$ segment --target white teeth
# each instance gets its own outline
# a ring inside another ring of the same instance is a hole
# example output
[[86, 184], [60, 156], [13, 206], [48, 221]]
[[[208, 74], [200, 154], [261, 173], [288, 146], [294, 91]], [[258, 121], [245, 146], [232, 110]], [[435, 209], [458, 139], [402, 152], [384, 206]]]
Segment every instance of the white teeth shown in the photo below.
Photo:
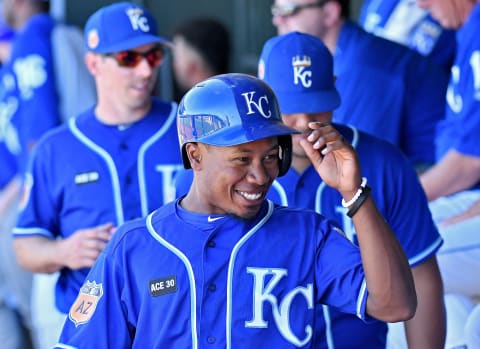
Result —
[[239, 192], [242, 196], [248, 200], [258, 200], [262, 195], [262, 193], [252, 194], [244, 192]]

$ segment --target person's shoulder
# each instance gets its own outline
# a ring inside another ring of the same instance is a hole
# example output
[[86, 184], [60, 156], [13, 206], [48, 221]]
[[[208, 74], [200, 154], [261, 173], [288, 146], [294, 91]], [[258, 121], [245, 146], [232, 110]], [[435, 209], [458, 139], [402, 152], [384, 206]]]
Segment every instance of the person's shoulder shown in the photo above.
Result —
[[294, 222], [302, 222], [306, 224], [316, 224], [324, 222], [328, 220], [321, 214], [312, 209], [308, 208], [303, 208], [292, 206], [285, 206], [277, 204], [278, 203], [269, 202], [272, 206], [273, 209], [272, 212], [273, 221], [277, 222], [291, 222], [288, 224], [294, 226]]
[[349, 45], [352, 45], [352, 54], [358, 57], [359, 62], [370, 65], [371, 68], [382, 69], [391, 73], [397, 71], [402, 71], [407, 64], [412, 60], [416, 60], [422, 57], [420, 54], [409, 48], [392, 41], [368, 32], [355, 23], [348, 20], [344, 26], [347, 34], [351, 32], [355, 36], [349, 40]]
[[91, 110], [88, 110], [72, 118], [68, 121], [46, 131], [42, 136], [35, 148], [47, 147], [51, 147], [58, 148], [58, 150], [65, 149], [58, 145], [60, 144], [64, 144], [72, 139], [73, 135], [72, 128], [93, 118], [93, 114]]

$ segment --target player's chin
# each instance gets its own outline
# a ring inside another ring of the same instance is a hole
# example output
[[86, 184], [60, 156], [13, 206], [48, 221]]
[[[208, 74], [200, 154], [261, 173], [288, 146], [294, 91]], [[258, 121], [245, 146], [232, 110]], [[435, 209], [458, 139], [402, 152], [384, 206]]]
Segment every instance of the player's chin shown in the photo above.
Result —
[[237, 192], [236, 199], [236, 203], [237, 211], [236, 215], [242, 218], [247, 219], [255, 217], [259, 211], [265, 198], [266, 193], [262, 192], [262, 193], [248, 195], [243, 192]]

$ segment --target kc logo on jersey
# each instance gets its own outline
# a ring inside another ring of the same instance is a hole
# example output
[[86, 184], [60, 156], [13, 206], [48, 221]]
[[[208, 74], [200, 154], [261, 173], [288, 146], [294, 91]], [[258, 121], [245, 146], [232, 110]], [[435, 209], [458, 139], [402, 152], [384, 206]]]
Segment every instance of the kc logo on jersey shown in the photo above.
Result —
[[270, 103], [266, 95], [261, 96], [255, 100], [255, 91], [252, 91], [241, 94], [245, 99], [248, 110], [247, 115], [255, 114], [253, 108], [257, 110], [263, 117], [267, 119], [271, 117]]
[[[302, 347], [311, 340], [313, 332], [312, 326], [308, 325], [305, 328], [305, 334], [304, 338], [299, 338], [292, 332], [290, 322], [290, 311], [291, 305], [296, 296], [305, 298], [306, 304], [308, 309], [313, 309], [313, 285], [309, 284], [305, 287], [298, 286], [284, 295], [283, 299], [279, 300], [272, 292], [277, 285], [287, 274], [287, 270], [278, 268], [258, 268], [248, 267], [247, 272], [253, 275], [254, 279], [253, 300], [253, 318], [249, 321], [244, 322], [247, 328], [266, 328], [270, 325], [264, 318], [264, 303], [270, 303], [275, 324], [283, 337], [288, 341], [298, 347]], [[267, 284], [264, 280], [268, 280]]]
[[312, 83], [311, 76], [312, 78], [312, 72], [309, 68], [311, 67], [311, 58], [305, 55], [303, 56], [294, 56], [292, 59], [292, 63], [294, 79], [294, 84], [297, 85], [300, 83], [306, 88], [311, 87]]
[[98, 284], [94, 281], [87, 281], [82, 287], [75, 301], [70, 310], [69, 315], [70, 320], [78, 327], [81, 324], [83, 324], [89, 321], [93, 315], [96, 309], [97, 305], [99, 301], [103, 295], [103, 290], [102, 283]]
[[19, 58], [14, 61], [13, 68], [17, 78], [18, 87], [24, 100], [32, 98], [35, 89], [37, 89], [46, 83], [47, 79], [46, 63], [44, 58], [36, 53], [22, 58]]
[[142, 9], [140, 8], [131, 8], [126, 11], [126, 12], [131, 24], [133, 29], [135, 30], [139, 30], [139, 29], [144, 32], [148, 32], [150, 31], [150, 27], [148, 21], [148, 19], [143, 15], [144, 13]]

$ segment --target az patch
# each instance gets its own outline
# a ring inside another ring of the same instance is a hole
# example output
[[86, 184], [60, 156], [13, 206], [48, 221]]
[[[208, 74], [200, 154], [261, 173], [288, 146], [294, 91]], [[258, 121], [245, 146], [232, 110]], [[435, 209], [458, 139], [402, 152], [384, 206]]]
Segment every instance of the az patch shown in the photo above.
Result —
[[81, 324], [87, 323], [92, 317], [96, 309], [98, 303], [100, 299], [103, 295], [103, 289], [102, 284], [97, 284], [94, 280], [93, 282], [87, 281], [82, 287], [75, 301], [70, 309], [69, 316], [70, 319], [75, 325], [77, 327]]

